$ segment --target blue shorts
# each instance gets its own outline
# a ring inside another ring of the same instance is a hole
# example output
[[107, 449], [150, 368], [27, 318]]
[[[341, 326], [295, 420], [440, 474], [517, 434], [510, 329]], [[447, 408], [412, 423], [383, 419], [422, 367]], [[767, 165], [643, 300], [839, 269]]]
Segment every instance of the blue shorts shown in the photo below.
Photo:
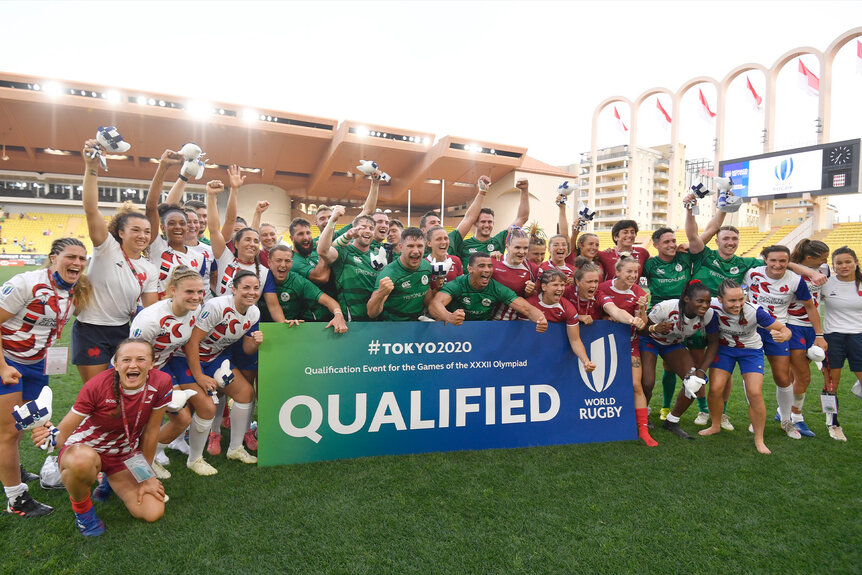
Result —
[[792, 336], [788, 342], [790, 350], [806, 350], [813, 345], [815, 337], [815, 329], [811, 326], [801, 326], [789, 324], [786, 326], [790, 329]]
[[740, 348], [735, 348], [721, 345], [711, 367], [733, 373], [735, 367], [738, 363], [741, 374], [754, 373], [764, 374], [764, 354], [762, 349]]
[[770, 332], [762, 327], [758, 327], [757, 330], [761, 338], [763, 345], [763, 351], [766, 356], [785, 356], [789, 357], [790, 353], [790, 348], [788, 342], [780, 343], [775, 342], [772, 337]]
[[[172, 357], [166, 365], [174, 379], [174, 385], [186, 385], [196, 383], [188, 366], [187, 359], [183, 357]], [[203, 374], [213, 378], [215, 372], [221, 365], [225, 359], [231, 360], [231, 359], [230, 348], [209, 362], [201, 362], [201, 366]], [[230, 363], [231, 369], [237, 368], [232, 361]], [[164, 367], [163, 371], [168, 372]]]
[[71, 343], [72, 364], [85, 366], [106, 364], [110, 363], [120, 342], [129, 337], [129, 323], [118, 326], [106, 326], [89, 324], [76, 320], [72, 326]]
[[664, 355], [679, 349], [686, 349], [685, 345], [681, 343], [666, 345], [660, 344], [648, 336], [639, 336], [639, 348], [641, 352], [648, 352], [654, 355], [664, 357]]
[[235, 367], [240, 370], [253, 371], [258, 370], [258, 351], [250, 355], [245, 353], [242, 346], [244, 337], [236, 342], [230, 347], [232, 356], [232, 362]]
[[44, 374], [45, 368], [45, 361], [44, 359], [34, 364], [22, 364], [10, 359], [7, 356], [6, 362], [10, 367], [14, 367], [22, 376], [17, 383], [8, 385], [4, 383], [0, 386], [0, 395], [4, 395], [19, 392], [21, 392], [23, 401], [28, 401], [36, 399], [39, 395], [43, 387], [47, 386], [49, 382], [49, 376]]
[[843, 367], [845, 360], [847, 360], [850, 370], [855, 372], [862, 371], [862, 333], [858, 334], [851, 334], [829, 333], [824, 335], [828, 346], [826, 352], [827, 359], [830, 369], [839, 369]]

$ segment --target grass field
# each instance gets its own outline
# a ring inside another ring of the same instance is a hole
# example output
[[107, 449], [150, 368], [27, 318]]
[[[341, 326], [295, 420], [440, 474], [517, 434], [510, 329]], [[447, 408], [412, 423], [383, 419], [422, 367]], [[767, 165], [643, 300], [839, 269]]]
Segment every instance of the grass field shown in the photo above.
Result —
[[[372, 458], [259, 469], [209, 456], [219, 475], [201, 479], [185, 469], [183, 457], [170, 450], [172, 478], [164, 482], [170, 498], [164, 519], [152, 525], [134, 521], [116, 498], [96, 506], [108, 532], [93, 541], [79, 536], [66, 493], [30, 486], [36, 498], [58, 508], [53, 515], [34, 521], [8, 516], [0, 519], [0, 536], [4, 543], [0, 573], [167, 573], [457, 573], [849, 573], [862, 571], [860, 473], [862, 403], [848, 391], [855, 378], [845, 373], [840, 387], [841, 420], [849, 442], [830, 440], [818, 407], [819, 377], [816, 373], [804, 412], [817, 439], [789, 440], [771, 420], [765, 436], [773, 455], [759, 456], [747, 431], [747, 411], [738, 376], [728, 411], [738, 430], [685, 442], [658, 428], [652, 433], [661, 445], [652, 450], [635, 441], [613, 443]], [[72, 403], [82, 383], [72, 368], [65, 376], [54, 378], [56, 423]], [[27, 441], [21, 449], [26, 468], [37, 472], [45, 456]], [[768, 413], [775, 412], [774, 384], [764, 385]], [[693, 409], [683, 419], [683, 427], [693, 433]], [[22, 269], [0, 268], [0, 280]]]

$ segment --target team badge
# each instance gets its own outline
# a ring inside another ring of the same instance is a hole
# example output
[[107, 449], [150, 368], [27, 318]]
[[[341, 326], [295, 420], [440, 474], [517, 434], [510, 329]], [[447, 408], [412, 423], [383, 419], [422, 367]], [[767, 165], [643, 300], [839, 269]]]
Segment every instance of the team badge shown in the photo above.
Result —
[[491, 301], [489, 298], [483, 298], [481, 303], [482, 303], [483, 306], [488, 307], [490, 306], [492, 302]]
[[739, 268], [736, 266], [732, 266], [729, 271], [730, 273], [735, 275], [739, 273]]
[[281, 301], [286, 302], [290, 301], [290, 294], [287, 292], [282, 292], [279, 297]]
[[359, 264], [363, 263], [362, 262], [361, 258], [357, 256], [353, 256], [355, 263]]
[[490, 252], [495, 251], [495, 246], [492, 244], [488, 244], [486, 247], [489, 251]]
[[427, 275], [423, 275], [421, 279], [421, 283], [424, 285], [428, 285], [429, 281], [429, 277]]
[[681, 264], [677, 263], [674, 268], [676, 272], [681, 272], [683, 268]]

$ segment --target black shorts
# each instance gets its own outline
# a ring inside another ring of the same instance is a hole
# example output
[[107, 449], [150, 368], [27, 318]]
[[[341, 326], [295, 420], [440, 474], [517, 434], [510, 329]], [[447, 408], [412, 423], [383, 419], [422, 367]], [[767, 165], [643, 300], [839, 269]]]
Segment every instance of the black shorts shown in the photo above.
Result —
[[129, 337], [129, 323], [117, 326], [106, 326], [89, 324], [76, 320], [72, 326], [71, 341], [72, 365], [100, 365], [110, 363], [120, 342]]
[[826, 354], [830, 369], [839, 369], [843, 367], [845, 361], [847, 361], [851, 371], [857, 372], [862, 371], [862, 334], [854, 334], [826, 333], [824, 337], [828, 345]]

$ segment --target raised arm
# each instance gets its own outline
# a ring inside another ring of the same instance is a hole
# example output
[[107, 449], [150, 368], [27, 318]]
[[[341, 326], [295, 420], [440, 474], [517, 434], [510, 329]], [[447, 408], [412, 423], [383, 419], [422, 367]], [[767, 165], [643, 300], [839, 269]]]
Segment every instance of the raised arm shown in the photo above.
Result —
[[359, 215], [371, 215], [376, 210], [377, 206], [379, 190], [380, 174], [379, 170], [375, 171], [371, 176], [371, 183], [368, 195]]
[[[218, 180], [213, 180], [207, 183], [207, 225], [210, 230], [217, 230], [219, 226], [219, 218], [217, 202], [217, 195], [224, 190], [224, 186], [222, 182]], [[225, 251], [226, 243], [222, 235], [218, 233], [211, 233], [211, 246], [213, 254], [216, 259], [220, 258]]]
[[521, 179], [517, 181], [516, 186], [520, 191], [520, 201], [516, 217], [512, 224], [521, 228], [525, 225], [529, 218], [530, 211], [529, 198], [529, 184], [527, 179]]
[[259, 231], [261, 223], [262, 215], [270, 206], [270, 202], [263, 200], [257, 201], [257, 203], [251, 225], [250, 227], [254, 229]]
[[92, 139], [85, 142], [82, 155], [85, 162], [85, 168], [82, 197], [84, 210], [86, 216], [89, 235], [94, 247], [100, 246], [108, 237], [108, 228], [104, 218], [98, 207], [98, 175], [99, 159], [89, 157], [96, 149], [97, 144], [96, 140]]
[[476, 195], [465, 213], [464, 217], [456, 228], [462, 238], [466, 238], [478, 219], [481, 209], [483, 205], [484, 199], [491, 184], [490, 178], [483, 174], [478, 180], [477, 186], [478, 190]]
[[[169, 150], [165, 150], [159, 160], [158, 166], [149, 188], [145, 203], [145, 213], [150, 222], [152, 232], [151, 237], [151, 244], [158, 235], [160, 226], [158, 212], [158, 207], [165, 175], [169, 166], [182, 162], [182, 156], [176, 152]], [[177, 203], [177, 199], [172, 200], [170, 194], [166, 203]]]
[[[563, 235], [567, 235], [569, 230], [569, 226], [567, 216], [567, 204], [563, 202], [564, 203], [558, 203], [559, 210], [558, 221], [558, 233]], [[562, 197], [564, 198], [566, 197], [559, 193], [557, 200], [558, 200]], [[572, 252], [574, 244], [570, 244], [572, 247]]]
[[[233, 235], [233, 231], [236, 221], [238, 208], [237, 205], [237, 194], [238, 190], [243, 184], [246, 176], [242, 176], [238, 165], [234, 164], [228, 168], [230, 191], [226, 208], [225, 219], [224, 223], [221, 229], [221, 235], [225, 243], [229, 242]], [[218, 226], [209, 228], [211, 230], [217, 230]]]
[[337, 205], [333, 207], [332, 215], [327, 223], [318, 240], [317, 251], [320, 259], [325, 261], [327, 264], [331, 264], [337, 260], [338, 256], [338, 252], [332, 245], [334, 230], [338, 220], [345, 212], [345, 206]]

